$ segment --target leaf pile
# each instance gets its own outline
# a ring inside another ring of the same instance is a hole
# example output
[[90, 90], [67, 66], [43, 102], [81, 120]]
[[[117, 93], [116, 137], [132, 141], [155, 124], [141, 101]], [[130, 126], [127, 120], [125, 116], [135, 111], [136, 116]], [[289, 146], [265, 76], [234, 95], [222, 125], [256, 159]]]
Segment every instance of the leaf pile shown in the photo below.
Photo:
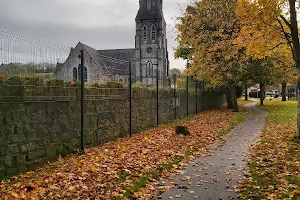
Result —
[[267, 106], [264, 108], [270, 112], [264, 132], [262, 134], [262, 138], [261, 140], [252, 151], [250, 155], [249, 168], [247, 171], [247, 178], [241, 182], [240, 187], [241, 191], [240, 198], [245, 199], [300, 199], [300, 140], [296, 138], [296, 120], [297, 106], [296, 102], [292, 102], [282, 103], [278, 101], [266, 102]]
[[39, 169], [14, 177], [9, 180], [2, 181], [0, 185], [0, 199], [87, 199], [91, 198], [96, 199], [114, 199], [117, 197], [122, 197], [125, 191], [124, 189], [129, 187], [145, 174], [151, 173], [164, 165], [172, 162], [176, 156], [184, 156], [184, 152], [201, 150], [205, 147], [212, 144], [220, 131], [227, 128], [234, 120], [237, 114], [225, 109], [204, 112], [189, 119], [189, 121], [184, 123], [189, 129], [192, 135], [187, 137], [175, 134], [174, 125], [176, 124], [162, 126], [148, 131], [145, 131], [130, 138], [119, 139], [95, 148], [88, 149], [84, 155], [71, 155], [65, 158], [60, 158], [56, 162], [50, 163]]

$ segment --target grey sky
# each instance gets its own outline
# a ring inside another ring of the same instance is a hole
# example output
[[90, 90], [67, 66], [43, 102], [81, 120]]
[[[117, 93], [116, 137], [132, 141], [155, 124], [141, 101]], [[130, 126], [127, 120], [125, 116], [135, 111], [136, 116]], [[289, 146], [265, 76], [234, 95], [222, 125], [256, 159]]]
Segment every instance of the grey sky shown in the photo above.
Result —
[[[74, 46], [80, 41], [94, 48], [99, 49], [128, 48], [134, 47], [135, 24], [134, 20], [139, 7], [138, 0], [1, 0], [0, 13], [0, 30], [16, 33], [60, 44], [66, 46]], [[175, 60], [173, 54], [173, 48], [176, 47], [176, 32], [174, 27], [175, 17], [181, 13], [178, 5], [184, 4], [187, 0], [164, 0], [164, 13], [168, 26], [168, 37], [171, 68], [177, 68], [184, 69], [185, 65], [185, 61], [179, 60]]]

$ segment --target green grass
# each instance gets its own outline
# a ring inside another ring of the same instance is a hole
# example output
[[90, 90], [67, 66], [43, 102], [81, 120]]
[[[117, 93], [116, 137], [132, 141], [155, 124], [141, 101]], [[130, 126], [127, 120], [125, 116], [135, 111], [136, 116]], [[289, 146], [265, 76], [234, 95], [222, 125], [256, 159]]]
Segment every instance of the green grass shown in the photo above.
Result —
[[[282, 102], [281, 99], [274, 99], [271, 101], [265, 101], [265, 106], [257, 106], [269, 112], [264, 130], [263, 136], [261, 139], [261, 144], [253, 149], [255, 155], [248, 166], [250, 176], [248, 180], [254, 184], [245, 184], [244, 189], [241, 193], [245, 199], [267, 199], [268, 194], [275, 194], [281, 199], [290, 198], [294, 188], [287, 190], [275, 190], [269, 188], [283, 188], [282, 184], [282, 180], [278, 180], [277, 175], [282, 174], [290, 174], [283, 178], [291, 184], [300, 186], [300, 179], [297, 175], [297, 173], [300, 169], [295, 165], [295, 161], [299, 160], [300, 154], [300, 140], [295, 134], [295, 125], [297, 121], [297, 101], [292, 101]], [[284, 148], [280, 147], [284, 144]], [[294, 197], [294, 199], [299, 197]]]
[[294, 184], [300, 186], [300, 178], [295, 176], [286, 176], [285, 179], [292, 184]]
[[269, 112], [269, 116], [267, 118], [267, 125], [274, 124], [289, 122], [292, 122], [297, 120], [297, 102], [295, 101], [291, 101], [283, 102], [279, 104], [278, 103], [279, 100], [273, 100], [275, 101], [271, 103], [267, 103], [267, 105], [259, 107], [261, 108], [268, 111]]

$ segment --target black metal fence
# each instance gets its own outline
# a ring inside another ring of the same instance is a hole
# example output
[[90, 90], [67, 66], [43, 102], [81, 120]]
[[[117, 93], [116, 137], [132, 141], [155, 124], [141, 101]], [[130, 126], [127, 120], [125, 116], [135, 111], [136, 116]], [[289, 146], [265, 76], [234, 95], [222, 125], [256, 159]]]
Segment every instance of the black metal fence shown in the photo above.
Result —
[[[131, 136], [138, 132], [202, 111], [217, 108], [225, 102], [225, 92], [222, 88], [216, 89], [207, 88], [203, 81], [195, 81], [190, 77], [173, 75], [170, 80], [171, 86], [163, 87], [157, 81], [155, 85], [142, 86], [138, 83], [134, 83], [131, 63], [113, 58], [103, 57], [124, 66], [121, 74], [127, 73], [128, 81], [115, 81], [109, 80], [104, 83], [91, 83], [56, 80], [54, 76], [55, 64], [58, 60], [63, 63], [67, 57], [70, 48], [0, 31], [0, 65], [0, 149], [1, 155], [11, 162], [0, 159], [0, 177], [5, 177], [31, 169], [47, 161], [55, 159], [60, 155], [64, 156], [79, 148], [82, 152], [87, 147], [96, 146], [121, 137]], [[84, 71], [84, 52], [80, 53], [81, 64], [81, 72]], [[84, 74], [80, 73], [80, 80], [85, 79]], [[20, 157], [25, 159], [14, 159]]]
[[298, 100], [298, 95], [297, 90], [298, 92], [298, 86], [295, 85], [291, 87], [288, 89], [288, 99], [291, 100]]

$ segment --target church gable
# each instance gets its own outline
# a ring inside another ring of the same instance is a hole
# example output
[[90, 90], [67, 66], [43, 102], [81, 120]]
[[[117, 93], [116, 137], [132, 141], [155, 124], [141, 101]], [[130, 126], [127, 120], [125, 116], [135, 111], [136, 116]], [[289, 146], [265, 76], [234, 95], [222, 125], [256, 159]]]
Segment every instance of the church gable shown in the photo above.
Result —
[[168, 77], [169, 66], [166, 33], [166, 25], [163, 14], [162, 7], [162, 0], [140, 0], [140, 6], [136, 18], [136, 24], [135, 49], [121, 49], [97, 50], [79, 42], [75, 48], [72, 48], [69, 56], [67, 60], [64, 64], [58, 64], [55, 73], [57, 78], [63, 80], [68, 80], [71, 78], [74, 80], [79, 80], [79, 68], [80, 60], [78, 56], [81, 50], [84, 50], [85, 57], [85, 61], [84, 65], [86, 68], [85, 72], [87, 82], [102, 81], [108, 78], [114, 78], [122, 76], [119, 80], [121, 79], [125, 81], [128, 79], [129, 71], [129, 62], [131, 62], [133, 81], [140, 81], [148, 84], [152, 84], [156, 83], [155, 69], [159, 69], [159, 84], [166, 85]]

